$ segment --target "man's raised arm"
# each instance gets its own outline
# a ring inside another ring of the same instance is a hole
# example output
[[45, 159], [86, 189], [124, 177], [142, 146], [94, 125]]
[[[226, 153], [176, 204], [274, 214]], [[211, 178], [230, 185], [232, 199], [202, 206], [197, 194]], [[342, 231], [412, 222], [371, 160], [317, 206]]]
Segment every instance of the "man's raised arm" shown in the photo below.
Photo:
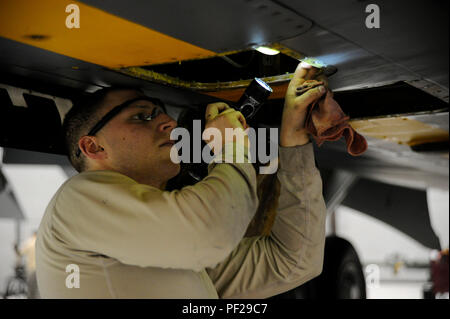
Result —
[[315, 165], [313, 148], [303, 128], [305, 120], [307, 106], [324, 93], [320, 88], [312, 89], [300, 96], [296, 96], [295, 91], [307, 78], [305, 70], [298, 67], [288, 89], [286, 96], [280, 139], [279, 158], [280, 164], [277, 176], [281, 186], [277, 216], [271, 231], [270, 235], [247, 238], [243, 239], [239, 245], [225, 260], [215, 267], [207, 270], [221, 298], [266, 298], [294, 288], [319, 275], [322, 270], [325, 239], [325, 225], [326, 209], [322, 194], [322, 183], [319, 172]]

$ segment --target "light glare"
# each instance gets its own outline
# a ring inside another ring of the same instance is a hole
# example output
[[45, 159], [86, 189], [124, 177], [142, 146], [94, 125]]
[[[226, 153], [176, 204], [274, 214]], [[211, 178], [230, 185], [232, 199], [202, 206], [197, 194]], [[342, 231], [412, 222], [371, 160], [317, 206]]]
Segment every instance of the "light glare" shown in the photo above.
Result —
[[281, 53], [278, 50], [263, 46], [259, 46], [254, 49], [261, 53], [267, 55], [275, 55]]

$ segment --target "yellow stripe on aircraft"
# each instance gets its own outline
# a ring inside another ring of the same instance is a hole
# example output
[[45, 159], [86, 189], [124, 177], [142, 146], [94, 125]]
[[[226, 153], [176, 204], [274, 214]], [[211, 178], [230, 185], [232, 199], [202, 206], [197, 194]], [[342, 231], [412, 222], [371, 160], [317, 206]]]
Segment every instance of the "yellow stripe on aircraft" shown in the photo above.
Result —
[[[0, 36], [16, 41], [77, 59], [111, 68], [117, 68], [173, 62], [179, 60], [183, 60], [203, 58], [215, 55], [213, 52], [174, 38], [77, 1], [45, 0], [34, 1], [26, 0], [0, 0]], [[80, 16], [80, 28], [74, 28], [70, 29], [66, 27], [66, 19], [71, 13], [66, 12], [66, 7], [71, 4], [79, 6]]]

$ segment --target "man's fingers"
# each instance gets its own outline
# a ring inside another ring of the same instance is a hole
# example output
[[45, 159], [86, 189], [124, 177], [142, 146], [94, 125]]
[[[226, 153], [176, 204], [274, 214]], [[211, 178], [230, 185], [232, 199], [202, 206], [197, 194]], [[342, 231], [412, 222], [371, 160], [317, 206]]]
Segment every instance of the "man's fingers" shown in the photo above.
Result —
[[294, 73], [293, 79], [295, 80], [304, 79], [308, 73], [311, 67], [300, 62], [297, 67]]
[[326, 89], [322, 84], [321, 86], [311, 89], [306, 92], [298, 97], [296, 101], [296, 106], [300, 105], [301, 108], [308, 106], [310, 104], [315, 101], [323, 95], [325, 94], [326, 90]]
[[317, 69], [309, 65], [302, 62], [300, 62], [297, 67], [295, 71], [292, 79], [288, 87], [288, 91], [287, 94], [293, 96], [295, 95], [295, 91], [297, 87], [303, 84], [306, 80], [310, 80], [313, 78], [317, 71]]
[[219, 114], [219, 116], [222, 116], [227, 115], [227, 118], [235, 124], [238, 124], [234, 121], [236, 120], [239, 121], [241, 125], [245, 128], [247, 124], [246, 125], [246, 120], [242, 113], [234, 109], [230, 108], [231, 109], [227, 109]]
[[316, 73], [317, 73], [318, 69], [314, 67], [313, 67], [309, 69], [305, 77], [305, 80], [310, 80], [314, 78]]
[[236, 121], [237, 120], [242, 126], [245, 130], [248, 127], [245, 118], [242, 113], [228, 106], [227, 104], [223, 103], [220, 106], [219, 103], [209, 104], [205, 116], [208, 122], [219, 118], [225, 116], [231, 128], [232, 127], [239, 127]]
[[325, 87], [328, 88], [329, 88], [329, 84], [328, 77], [326, 75], [322, 74], [321, 74], [316, 77], [317, 82], [318, 81], [323, 82]]
[[312, 80], [308, 80], [304, 82], [303, 83], [303, 84], [297, 87], [296, 90], [296, 95], [300, 95], [309, 90], [313, 88], [324, 84], [323, 82], [319, 81]]
[[236, 118], [237, 118], [243, 127], [245, 130], [247, 126], [245, 117], [244, 117], [242, 113], [238, 111], [235, 111]]
[[308, 70], [304, 68], [303, 67], [301, 63], [299, 63], [289, 84], [287, 91], [287, 95], [295, 95], [295, 91], [296, 87], [300, 85], [304, 82], [304, 78], [307, 74]]
[[227, 109], [230, 109], [230, 105], [229, 107], [226, 103], [221, 102], [218, 102], [214, 103], [208, 104], [205, 112], [205, 118], [206, 120], [210, 120], [216, 117], [218, 114]]

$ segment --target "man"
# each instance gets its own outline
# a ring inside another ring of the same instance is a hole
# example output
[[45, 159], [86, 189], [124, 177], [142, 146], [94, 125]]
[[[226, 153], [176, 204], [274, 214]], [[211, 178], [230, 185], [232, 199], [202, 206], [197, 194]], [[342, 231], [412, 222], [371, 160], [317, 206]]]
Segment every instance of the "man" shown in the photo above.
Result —
[[[71, 162], [80, 173], [69, 180], [61, 187], [51, 201], [40, 225], [37, 242], [37, 279], [42, 298], [266, 298], [294, 288], [320, 274], [322, 269], [325, 234], [325, 212], [320, 175], [314, 164], [313, 148], [304, 129], [307, 106], [325, 93], [324, 86], [312, 89], [300, 96], [296, 96], [296, 89], [313, 75], [299, 65], [287, 91], [281, 126], [278, 177], [281, 187], [277, 217], [270, 235], [242, 238], [257, 208], [256, 177], [252, 163], [223, 163], [213, 162], [208, 166], [209, 175], [193, 186], [170, 192], [164, 190], [166, 182], [179, 172], [179, 166], [170, 159], [170, 133], [176, 126], [176, 122], [163, 111], [156, 100], [146, 98], [141, 92], [134, 90], [112, 90], [97, 94], [89, 103], [74, 107], [66, 117], [65, 128]], [[225, 128], [237, 128], [242, 130], [247, 127], [243, 116], [223, 103], [208, 104], [205, 116], [207, 128], [215, 128], [224, 134]], [[244, 158], [248, 158], [248, 140], [246, 135], [241, 143], [224, 140], [220, 144], [232, 143], [244, 152]], [[218, 156], [229, 156], [216, 150]]]

